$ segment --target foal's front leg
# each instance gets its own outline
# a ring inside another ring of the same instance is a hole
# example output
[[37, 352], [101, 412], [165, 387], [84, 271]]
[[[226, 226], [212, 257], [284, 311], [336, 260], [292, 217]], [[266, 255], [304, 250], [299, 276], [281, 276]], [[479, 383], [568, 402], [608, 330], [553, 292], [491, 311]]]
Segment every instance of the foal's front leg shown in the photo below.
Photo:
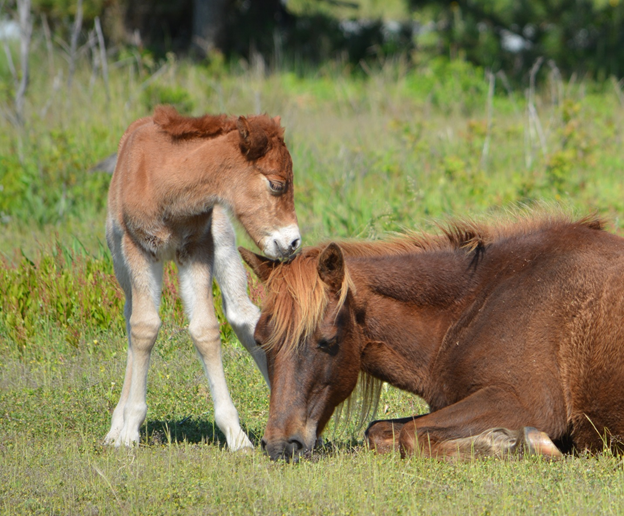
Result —
[[222, 206], [216, 205], [213, 209], [211, 232], [214, 244], [214, 273], [222, 294], [223, 306], [226, 318], [242, 344], [252, 356], [265, 380], [268, 386], [269, 381], [266, 357], [265, 353], [256, 343], [254, 337], [254, 331], [261, 312], [250, 300], [247, 293], [247, 276], [236, 247], [235, 233], [226, 211]]
[[180, 292], [189, 318], [189, 331], [193, 340], [207, 377], [214, 405], [215, 421], [217, 425], [225, 435], [230, 449], [234, 451], [244, 448], [253, 448], [252, 444], [240, 426], [238, 414], [231, 399], [226, 382], [222, 363], [219, 324], [214, 310], [212, 292], [212, 278], [209, 252], [197, 252], [195, 256], [184, 263], [179, 263]]

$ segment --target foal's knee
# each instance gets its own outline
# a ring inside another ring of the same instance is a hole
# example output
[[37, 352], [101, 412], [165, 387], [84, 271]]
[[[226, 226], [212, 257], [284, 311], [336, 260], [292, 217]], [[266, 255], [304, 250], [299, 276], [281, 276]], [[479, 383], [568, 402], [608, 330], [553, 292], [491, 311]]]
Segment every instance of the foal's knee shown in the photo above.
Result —
[[203, 355], [215, 347], [220, 341], [220, 329], [218, 323], [213, 323], [199, 318], [195, 318], [190, 321], [188, 329], [191, 336], [199, 352]]
[[253, 330], [260, 316], [260, 310], [246, 297], [235, 303], [227, 302], [224, 298], [223, 303], [224, 311], [226, 318], [235, 331], [247, 329]]
[[157, 314], [150, 316], [136, 316], [133, 314], [130, 319], [130, 329], [133, 348], [150, 350], [152, 347], [161, 326], [161, 320]]

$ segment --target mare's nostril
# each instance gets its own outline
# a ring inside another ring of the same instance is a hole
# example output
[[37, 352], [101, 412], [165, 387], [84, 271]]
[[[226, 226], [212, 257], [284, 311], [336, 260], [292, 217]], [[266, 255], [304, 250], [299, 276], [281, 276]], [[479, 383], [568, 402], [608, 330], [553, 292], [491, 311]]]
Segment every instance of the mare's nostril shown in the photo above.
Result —
[[302, 441], [298, 438], [296, 437], [292, 437], [287, 441], [290, 446], [293, 452], [297, 452], [302, 450], [304, 446]]
[[266, 452], [266, 448], [267, 442], [263, 437], [261, 440], [261, 449], [265, 452]]
[[300, 243], [300, 239], [298, 238], [297, 238], [293, 240], [291, 244], [291, 248], [292, 250], [296, 250], [298, 248]]

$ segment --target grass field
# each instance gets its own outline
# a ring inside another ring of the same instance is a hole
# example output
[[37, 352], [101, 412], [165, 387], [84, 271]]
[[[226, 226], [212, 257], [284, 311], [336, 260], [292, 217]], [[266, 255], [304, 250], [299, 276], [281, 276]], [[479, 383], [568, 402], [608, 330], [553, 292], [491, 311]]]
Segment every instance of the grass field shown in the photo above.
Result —
[[[58, 54], [47, 60], [40, 44], [27, 101], [27, 123], [21, 129], [0, 118], [0, 490], [0, 510], [5, 514], [292, 514], [490, 514], [513, 513], [564, 514], [621, 514], [624, 510], [624, 469], [622, 460], [607, 453], [594, 457], [569, 457], [553, 464], [536, 458], [509, 461], [481, 460], [453, 463], [375, 455], [362, 448], [362, 432], [353, 421], [330, 426], [325, 435], [326, 446], [310, 460], [295, 465], [270, 463], [261, 453], [233, 454], [223, 447], [223, 436], [216, 430], [206, 382], [186, 331], [173, 271], [168, 270], [162, 314], [164, 325], [152, 357], [148, 389], [148, 416], [140, 448], [120, 451], [100, 446], [119, 395], [126, 360], [121, 298], [102, 237], [108, 176], [86, 170], [113, 151], [126, 125], [164, 101], [192, 114], [211, 112], [280, 114], [295, 165], [297, 210], [305, 245], [336, 237], [378, 238], [401, 229], [429, 229], [434, 222], [450, 217], [495, 217], [518, 205], [561, 205], [578, 214], [597, 212], [609, 218], [611, 231], [620, 232], [624, 213], [623, 97], [619, 83], [559, 79], [555, 69], [544, 68], [537, 90], [508, 84], [460, 61], [433, 61], [413, 69], [398, 59], [353, 73], [338, 63], [298, 74], [285, 71], [266, 74], [260, 65], [194, 65], [171, 58], [155, 64], [149, 55], [127, 54], [111, 64], [108, 102], [103, 81], [81, 62], [69, 92], [65, 80], [54, 82], [66, 65]], [[268, 412], [268, 391], [257, 370], [226, 324], [222, 325], [226, 376], [244, 426], [256, 444], [262, 435]], [[390, 417], [426, 412], [424, 403], [390, 387], [383, 390], [378, 414]], [[3, 112], [10, 110], [10, 74], [0, 60]], [[239, 241], [250, 248], [251, 242], [240, 232]]]

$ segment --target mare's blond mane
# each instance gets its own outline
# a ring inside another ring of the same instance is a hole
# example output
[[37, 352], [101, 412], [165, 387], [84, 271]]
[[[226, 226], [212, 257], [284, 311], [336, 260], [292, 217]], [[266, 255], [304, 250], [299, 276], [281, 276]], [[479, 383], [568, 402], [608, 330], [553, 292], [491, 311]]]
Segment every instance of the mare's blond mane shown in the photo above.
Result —
[[[537, 216], [529, 212], [515, 215], [510, 223], [486, 224], [471, 220], [463, 220], [437, 225], [439, 232], [433, 234], [409, 232], [387, 240], [373, 241], [347, 241], [337, 242], [346, 257], [367, 257], [401, 255], [426, 252], [461, 250], [465, 252], [472, 252], [508, 238], [516, 237], [555, 227], [582, 226], [596, 230], [603, 230], [606, 221], [596, 216], [590, 216], [577, 220], [561, 214], [544, 213]], [[272, 314], [273, 332], [264, 347], [277, 347], [287, 352], [295, 350], [315, 329], [323, 316], [328, 303], [328, 288], [318, 275], [317, 269], [318, 257], [328, 244], [324, 243], [306, 248], [291, 261], [276, 266], [267, 281], [264, 308]], [[360, 402], [360, 426], [370, 414], [375, 412], [381, 390], [381, 381], [362, 373], [358, 386]], [[345, 276], [340, 293], [339, 307], [343, 304], [349, 290], [355, 293], [355, 287], [346, 266]], [[346, 417], [352, 413], [353, 396], [346, 401]], [[338, 418], [342, 412], [341, 407], [338, 411]]]
[[[345, 256], [363, 258], [368, 257], [402, 255], [424, 252], [463, 250], [469, 253], [480, 247], [484, 248], [498, 241], [524, 235], [559, 226], [584, 226], [591, 229], [602, 230], [606, 222], [597, 216], [590, 216], [577, 220], [558, 214], [547, 214], [536, 217], [529, 214], [517, 216], [512, 223], [486, 224], [471, 220], [463, 220], [437, 225], [439, 233], [426, 233], [408, 232], [390, 239], [375, 241], [343, 241], [337, 242]], [[272, 272], [266, 284], [267, 295], [264, 308], [272, 312], [273, 332], [266, 346], [271, 347], [279, 344], [280, 348], [296, 348], [299, 342], [310, 335], [322, 317], [328, 301], [328, 289], [317, 273], [318, 257], [328, 243], [324, 243], [311, 247], [307, 247], [291, 261], [277, 265]], [[356, 289], [346, 268], [341, 294], [341, 304], [345, 301], [348, 289]]]

